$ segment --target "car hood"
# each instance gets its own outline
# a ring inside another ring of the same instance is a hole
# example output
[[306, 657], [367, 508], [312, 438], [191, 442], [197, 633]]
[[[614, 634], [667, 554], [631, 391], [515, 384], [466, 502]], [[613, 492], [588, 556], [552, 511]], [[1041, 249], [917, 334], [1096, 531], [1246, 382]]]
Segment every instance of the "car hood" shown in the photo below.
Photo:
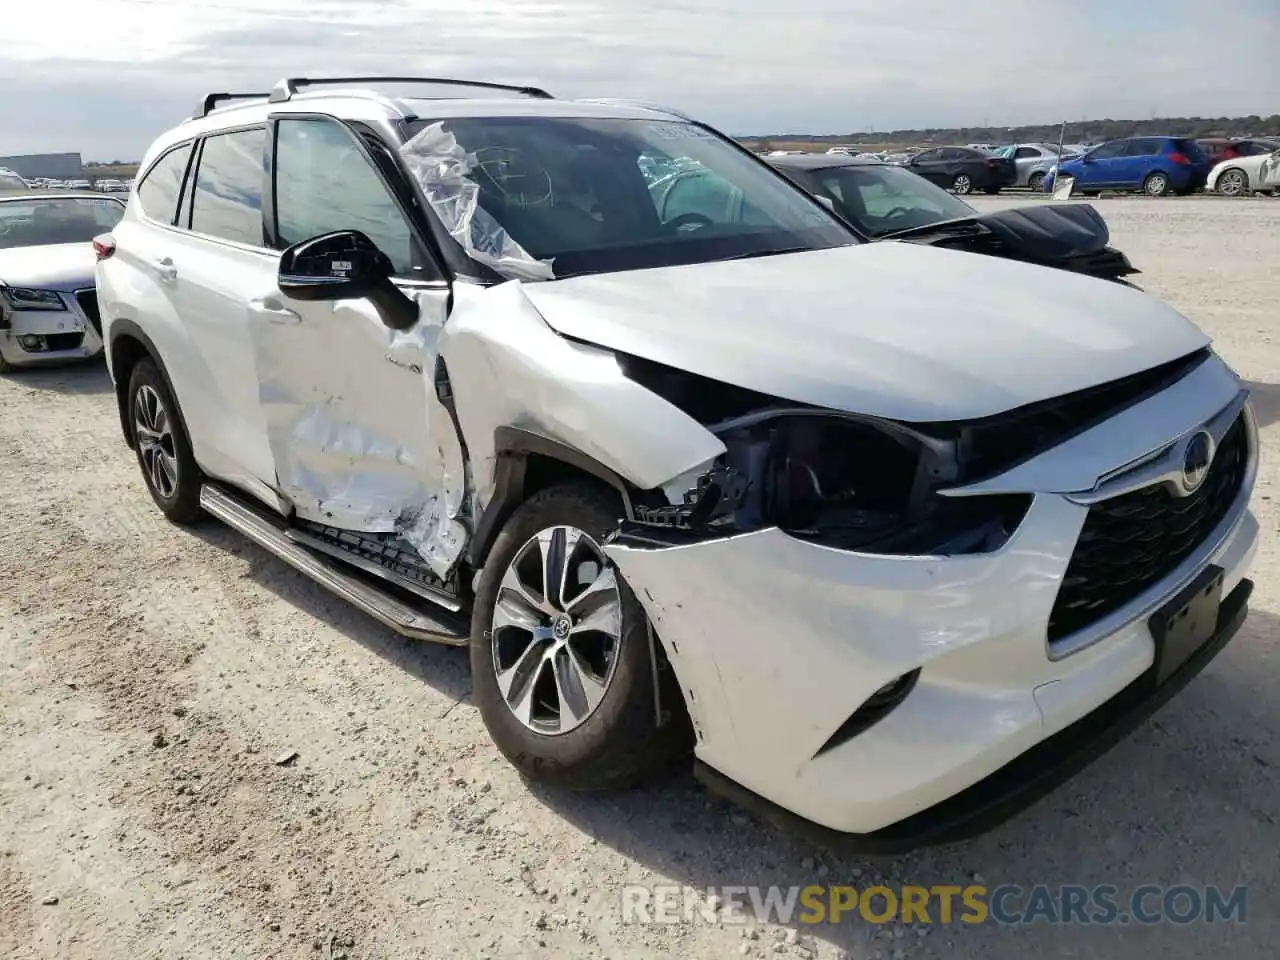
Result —
[[893, 241], [809, 252], [589, 276], [524, 285], [525, 294], [551, 327], [563, 335], [794, 402], [907, 421], [961, 420], [987, 416], [1103, 383], [1177, 359], [1207, 345], [1209, 338], [1173, 308], [1132, 288], [1052, 268]]
[[96, 256], [91, 242], [68, 244], [60, 244], [0, 249], [0, 282], [7, 285], [67, 292], [94, 286], [94, 275]]

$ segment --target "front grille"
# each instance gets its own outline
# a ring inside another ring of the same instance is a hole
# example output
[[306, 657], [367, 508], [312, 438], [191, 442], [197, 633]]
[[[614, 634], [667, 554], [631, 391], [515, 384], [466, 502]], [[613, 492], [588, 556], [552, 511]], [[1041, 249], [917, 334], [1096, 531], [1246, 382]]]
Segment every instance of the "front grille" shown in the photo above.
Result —
[[49, 334], [43, 335], [46, 350], [50, 352], [65, 351], [79, 348], [83, 340], [83, 333]]
[[98, 302], [95, 289], [76, 291], [75, 296], [78, 304], [98, 335], [101, 336], [101, 322]]
[[1209, 473], [1200, 487], [1188, 497], [1175, 497], [1161, 484], [1092, 504], [1061, 586], [1049, 619], [1048, 638], [1051, 643], [1075, 633], [1120, 608], [1163, 579], [1198, 548], [1229, 511], [1244, 481], [1249, 453], [1244, 415], [1236, 419], [1221, 441]]

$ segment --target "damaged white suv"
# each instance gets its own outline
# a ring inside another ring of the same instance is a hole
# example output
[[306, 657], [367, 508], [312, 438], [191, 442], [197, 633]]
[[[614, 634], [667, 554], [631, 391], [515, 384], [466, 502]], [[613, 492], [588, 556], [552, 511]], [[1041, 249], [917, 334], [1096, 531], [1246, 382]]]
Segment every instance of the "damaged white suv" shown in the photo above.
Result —
[[[1230, 640], [1245, 616], [1258, 525], [1249, 511], [1258, 437], [1246, 390], [1197, 328], [1168, 306], [1134, 289], [1062, 271], [908, 243], [866, 243], [820, 204], [720, 133], [672, 112], [618, 102], [557, 100], [537, 89], [423, 80], [416, 96], [380, 95], [369, 80], [283, 80], [270, 95], [213, 95], [150, 149], [123, 222], [99, 241], [98, 292], [123, 429], [156, 504], [176, 523], [212, 514], [401, 634], [470, 646], [475, 700], [499, 748], [528, 776], [583, 789], [618, 786], [692, 752], [703, 781], [763, 810], [882, 851], [959, 838], [1004, 819], [1116, 740], [1199, 671]], [[687, 189], [652, 190], [656, 175], [688, 167]]]

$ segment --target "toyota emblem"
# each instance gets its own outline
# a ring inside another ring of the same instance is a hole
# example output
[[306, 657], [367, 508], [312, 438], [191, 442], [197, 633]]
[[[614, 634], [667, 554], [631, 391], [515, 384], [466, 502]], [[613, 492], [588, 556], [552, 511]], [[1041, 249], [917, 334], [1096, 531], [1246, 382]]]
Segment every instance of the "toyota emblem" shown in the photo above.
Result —
[[1202, 429], [1190, 437], [1184, 450], [1182, 472], [1182, 486], [1187, 494], [1193, 493], [1202, 485], [1209, 471], [1214, 453], [1214, 441], [1212, 435]]

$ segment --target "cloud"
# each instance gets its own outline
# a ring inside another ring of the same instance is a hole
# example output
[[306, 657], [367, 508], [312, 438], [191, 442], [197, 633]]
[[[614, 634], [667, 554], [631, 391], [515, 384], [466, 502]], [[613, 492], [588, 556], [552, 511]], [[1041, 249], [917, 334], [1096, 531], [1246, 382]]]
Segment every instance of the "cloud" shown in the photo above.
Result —
[[789, 4], [768, 0], [505, 0], [470, 0], [465, 5], [429, 0], [240, 0], [45, 0], [39, 25], [19, 26], [8, 16], [0, 28], [0, 121], [7, 152], [79, 150], [91, 159], [139, 157], [152, 137], [184, 116], [209, 90], [264, 90], [282, 75], [421, 73], [537, 83], [562, 96], [619, 96], [658, 101], [689, 111], [733, 133], [832, 132], [937, 125], [1011, 124], [1087, 118], [1273, 113], [1280, 87], [1280, 8], [1274, 0], [821, 0]]

